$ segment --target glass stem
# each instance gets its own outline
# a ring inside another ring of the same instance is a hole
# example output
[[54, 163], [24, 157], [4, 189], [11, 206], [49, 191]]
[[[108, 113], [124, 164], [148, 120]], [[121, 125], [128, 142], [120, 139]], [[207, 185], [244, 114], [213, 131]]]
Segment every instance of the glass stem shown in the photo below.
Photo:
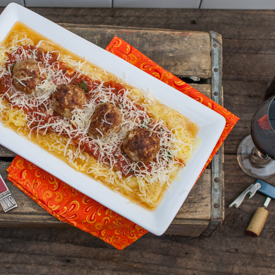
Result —
[[260, 167], [267, 165], [271, 160], [265, 155], [260, 152], [256, 147], [254, 147], [251, 152], [250, 159], [251, 163]]

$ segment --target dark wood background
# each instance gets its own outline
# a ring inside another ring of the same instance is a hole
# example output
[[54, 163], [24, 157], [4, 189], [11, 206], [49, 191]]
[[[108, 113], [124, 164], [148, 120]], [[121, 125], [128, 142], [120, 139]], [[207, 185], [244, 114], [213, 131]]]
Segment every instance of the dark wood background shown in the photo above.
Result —
[[[125, 26], [182, 30], [205, 31], [213, 30], [223, 35], [223, 72], [224, 104], [226, 108], [241, 118], [225, 142], [225, 162], [224, 166], [225, 186], [225, 220], [218, 232], [210, 238], [195, 238], [166, 235], [159, 237], [148, 234], [124, 250], [119, 251], [100, 240], [75, 228], [0, 228], [0, 274], [123, 274], [260, 274], [275, 274], [274, 248], [275, 240], [275, 202], [271, 202], [268, 208], [269, 216], [260, 237], [254, 238], [245, 235], [245, 230], [256, 208], [263, 204], [265, 197], [257, 193], [252, 199], [246, 199], [239, 209], [227, 208], [230, 203], [255, 180], [245, 175], [238, 166], [236, 159], [236, 152], [238, 144], [249, 132], [252, 115], [263, 99], [266, 87], [275, 74], [275, 11], [238, 11], [154, 9], [89, 9], [33, 8], [34, 11], [57, 23], [75, 23], [80, 24]], [[273, 179], [269, 183], [275, 183]]]

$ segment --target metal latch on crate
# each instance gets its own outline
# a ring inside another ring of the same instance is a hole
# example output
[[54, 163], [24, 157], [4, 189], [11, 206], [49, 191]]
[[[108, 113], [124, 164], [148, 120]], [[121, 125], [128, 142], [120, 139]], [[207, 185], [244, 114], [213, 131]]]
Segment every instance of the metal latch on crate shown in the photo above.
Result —
[[17, 207], [19, 207], [18, 206], [15, 200], [12, 196], [11, 193], [8, 188], [3, 179], [1, 175], [0, 176], [0, 203], [5, 213], [6, 212], [7, 212]]
[[260, 232], [261, 232], [266, 220], [268, 215], [268, 211], [266, 209], [270, 203], [271, 199], [275, 199], [275, 186], [271, 185], [268, 183], [260, 179], [256, 179], [258, 180], [253, 184], [252, 184], [233, 201], [229, 206], [230, 207], [234, 206], [237, 208], [239, 207], [245, 198], [247, 194], [249, 194], [249, 198], [252, 198], [256, 193], [258, 191], [263, 194], [267, 196], [265, 201], [263, 205], [263, 207], [259, 207], [256, 211], [248, 226], [246, 230], [246, 233], [250, 235], [255, 237], [259, 236]]

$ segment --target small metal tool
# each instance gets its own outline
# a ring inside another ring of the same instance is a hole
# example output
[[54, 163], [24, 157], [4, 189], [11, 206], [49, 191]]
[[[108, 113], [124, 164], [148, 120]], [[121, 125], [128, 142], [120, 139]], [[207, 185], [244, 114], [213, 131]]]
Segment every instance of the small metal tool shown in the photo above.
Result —
[[266, 209], [270, 203], [271, 199], [275, 199], [275, 186], [271, 185], [264, 181], [260, 179], [257, 179], [255, 183], [250, 185], [247, 189], [232, 202], [229, 206], [230, 207], [234, 206], [237, 208], [240, 206], [244, 199], [247, 194], [250, 193], [249, 199], [250, 198], [252, 198], [255, 194], [258, 191], [263, 194], [267, 196], [267, 197], [263, 205], [265, 207], [259, 207], [256, 211], [254, 215], [247, 228], [246, 233], [250, 235], [255, 237], [259, 236], [260, 232], [261, 232], [266, 220], [268, 215], [268, 211]]
[[0, 203], [5, 213], [6, 212], [7, 212], [18, 206], [16, 202], [12, 196], [11, 193], [8, 188], [3, 179], [1, 175], [0, 176]]
[[235, 206], [237, 209], [240, 206], [247, 194], [251, 194], [249, 196], [249, 198], [252, 198], [261, 187], [261, 184], [256, 181], [256, 183], [254, 184], [252, 184], [243, 192], [228, 206], [230, 207]]

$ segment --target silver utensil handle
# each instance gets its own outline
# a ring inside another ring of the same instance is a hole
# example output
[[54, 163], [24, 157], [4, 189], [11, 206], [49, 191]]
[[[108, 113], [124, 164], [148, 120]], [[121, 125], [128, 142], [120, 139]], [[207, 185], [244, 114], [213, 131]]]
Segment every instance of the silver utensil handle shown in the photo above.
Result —
[[243, 192], [228, 206], [230, 207], [235, 206], [237, 208], [240, 206], [244, 199], [247, 194], [250, 193], [249, 198], [252, 198], [255, 194], [257, 191], [258, 190], [261, 188], [261, 184], [257, 182], [256, 184], [252, 184]]

